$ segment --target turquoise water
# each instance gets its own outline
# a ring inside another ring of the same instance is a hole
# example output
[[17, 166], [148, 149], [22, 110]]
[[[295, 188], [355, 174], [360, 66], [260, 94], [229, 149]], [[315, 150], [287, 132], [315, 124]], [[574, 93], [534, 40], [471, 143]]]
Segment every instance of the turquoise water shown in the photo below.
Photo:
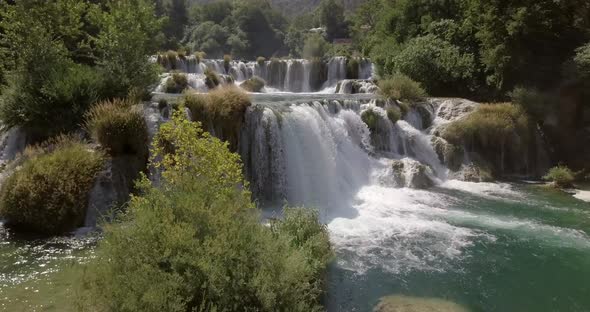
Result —
[[[333, 220], [329, 224], [338, 258], [330, 268], [326, 301], [328, 311], [371, 311], [382, 296], [401, 295], [425, 298], [439, 298], [457, 303], [472, 311], [590, 311], [590, 204], [576, 199], [567, 194], [537, 186], [518, 184], [489, 184], [451, 183], [427, 191], [382, 188], [361, 190], [356, 201], [358, 214], [347, 219]], [[0, 233], [0, 311], [74, 311], [72, 286], [75, 276], [68, 272], [74, 264], [87, 261], [97, 237], [65, 237], [46, 240], [28, 237], [17, 237], [2, 229]], [[369, 219], [367, 210], [377, 218]]]
[[[375, 248], [372, 261], [340, 248], [339, 253], [339, 263], [331, 267], [327, 300], [329, 311], [371, 311], [381, 297], [394, 294], [428, 298], [440, 298], [457, 303], [472, 311], [590, 311], [590, 204], [576, 199], [567, 194], [537, 186], [514, 184], [488, 190], [466, 183], [434, 189], [431, 196], [440, 199], [424, 209], [438, 210], [442, 205], [445, 211], [423, 217], [425, 221], [432, 219], [449, 225], [449, 229], [456, 229], [456, 245], [432, 247], [437, 244], [448, 244], [449, 240], [426, 239], [417, 236], [415, 240], [422, 243], [427, 242], [426, 246], [407, 246], [403, 239], [393, 236], [386, 241], [393, 250], [399, 245], [415, 252], [413, 256], [427, 258], [421, 262], [411, 256], [394, 259], [388, 257], [396, 254]], [[451, 255], [445, 254], [444, 249], [457, 247]], [[364, 262], [370, 262], [371, 267], [360, 269]], [[468, 231], [469, 235], [461, 235], [460, 230]], [[403, 264], [391, 265], [390, 261], [397, 261]]]

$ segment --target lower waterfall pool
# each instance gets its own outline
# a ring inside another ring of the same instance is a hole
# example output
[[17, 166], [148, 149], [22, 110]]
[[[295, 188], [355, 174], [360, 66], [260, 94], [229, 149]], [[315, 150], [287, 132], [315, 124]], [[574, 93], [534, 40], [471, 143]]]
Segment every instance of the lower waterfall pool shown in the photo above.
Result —
[[[354, 202], [358, 215], [331, 219], [328, 224], [337, 256], [328, 273], [328, 290], [325, 301], [328, 311], [372, 311], [383, 296], [412, 297], [415, 311], [428, 311], [426, 304], [433, 298], [453, 302], [469, 311], [588, 311], [590, 307], [590, 205], [560, 191], [550, 190], [543, 186], [518, 183], [471, 183], [450, 180], [430, 190], [398, 189], [370, 186], [361, 189]], [[85, 261], [92, 253], [97, 238], [85, 236], [45, 240], [15, 237], [3, 229], [0, 247], [0, 308], [4, 311], [75, 311], [73, 283], [75, 279], [74, 263]]]

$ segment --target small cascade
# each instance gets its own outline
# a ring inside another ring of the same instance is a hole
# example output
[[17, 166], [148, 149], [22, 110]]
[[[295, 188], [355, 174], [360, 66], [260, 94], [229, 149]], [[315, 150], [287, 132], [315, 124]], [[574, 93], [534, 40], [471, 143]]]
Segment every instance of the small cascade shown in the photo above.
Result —
[[339, 81], [346, 79], [346, 61], [347, 61], [346, 57], [332, 57], [328, 62], [328, 78], [326, 82], [325, 87], [335, 86]]

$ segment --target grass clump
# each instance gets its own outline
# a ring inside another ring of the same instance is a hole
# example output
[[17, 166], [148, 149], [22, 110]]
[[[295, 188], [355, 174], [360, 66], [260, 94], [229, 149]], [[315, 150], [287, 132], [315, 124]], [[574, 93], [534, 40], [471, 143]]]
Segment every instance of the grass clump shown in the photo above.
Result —
[[185, 96], [183, 102], [185, 106], [189, 108], [194, 121], [199, 121], [203, 124], [212, 126], [214, 128], [208, 130], [212, 131], [216, 136], [225, 141], [228, 141], [232, 150], [236, 149], [240, 131], [247, 108], [251, 105], [251, 101], [248, 95], [240, 89], [234, 86], [227, 86], [216, 89], [205, 95], [197, 94], [192, 94]]
[[565, 188], [572, 187], [575, 179], [575, 173], [566, 166], [562, 165], [558, 165], [558, 166], [551, 168], [547, 174], [542, 178], [548, 181], [552, 181], [554, 186], [561, 188]]
[[86, 116], [86, 129], [90, 134], [94, 141], [98, 142], [111, 156], [134, 155], [144, 158], [147, 156], [148, 136], [147, 125], [142, 113], [134, 108], [133, 103], [128, 100], [115, 99], [110, 101], [105, 101], [95, 104], [89, 111]]
[[225, 54], [223, 58], [224, 66], [226, 73], [228, 73], [229, 75], [231, 65], [232, 57], [231, 55], [227, 54]]
[[[226, 144], [204, 132], [197, 123], [186, 120], [181, 112], [176, 112], [171, 123], [163, 124], [155, 138], [153, 166], [164, 168], [161, 187], [155, 188], [145, 179], [141, 182], [143, 193], [131, 200], [128, 211], [118, 222], [105, 228], [105, 236], [96, 250], [96, 257], [86, 265], [77, 301], [81, 311], [118, 311], [123, 307], [130, 311], [321, 311], [320, 299], [323, 293], [326, 268], [332, 256], [327, 230], [318, 220], [317, 212], [300, 209], [286, 209], [284, 219], [272, 221], [270, 226], [263, 225], [246, 189], [236, 186], [248, 184], [243, 177], [239, 156], [229, 151]], [[175, 154], [167, 154], [160, 142], [168, 142], [175, 146]]]
[[401, 119], [402, 115], [401, 111], [398, 107], [392, 106], [386, 110], [388, 119], [393, 123], [395, 124], [397, 121]]
[[165, 92], [168, 93], [181, 93], [188, 88], [188, 78], [186, 74], [178, 73], [173, 73], [172, 76], [167, 79], [165, 85]]
[[257, 64], [261, 66], [263, 66], [265, 64], [266, 60], [266, 58], [261, 56], [259, 56], [256, 60]]
[[206, 58], [206, 53], [202, 51], [198, 51], [194, 53], [195, 59], [197, 63], [199, 63]]
[[214, 71], [208, 68], [207, 68], [204, 73], [205, 77], [205, 82], [206, 86], [210, 89], [214, 89], [218, 86], [220, 85], [220, 78], [218, 74]]
[[422, 88], [421, 84], [413, 80], [407, 76], [399, 73], [395, 74], [388, 79], [379, 81], [379, 87], [380, 87], [382, 96], [388, 99], [392, 99], [414, 101], [419, 101], [426, 97], [427, 95], [426, 91]]
[[62, 137], [42, 146], [30, 147], [26, 152], [27, 158], [19, 169], [5, 180], [0, 191], [0, 216], [7, 220], [8, 225], [21, 230], [46, 234], [60, 234], [75, 229], [83, 224], [87, 206], [88, 194], [97, 175], [103, 167], [105, 156], [99, 151], [93, 151], [85, 144], [78, 140]]
[[380, 117], [378, 113], [373, 110], [373, 109], [369, 108], [361, 113], [361, 118], [362, 120], [372, 132], [376, 130], [378, 121]]
[[243, 82], [240, 86], [242, 88], [250, 92], [261, 92], [265, 85], [265, 81], [262, 79], [256, 76], [253, 77]]

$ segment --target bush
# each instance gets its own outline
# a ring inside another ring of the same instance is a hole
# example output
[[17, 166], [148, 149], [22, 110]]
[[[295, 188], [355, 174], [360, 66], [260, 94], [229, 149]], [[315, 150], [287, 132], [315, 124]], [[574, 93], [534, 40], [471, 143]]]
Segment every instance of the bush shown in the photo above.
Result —
[[361, 113], [361, 118], [362, 120], [372, 132], [376, 130], [377, 124], [380, 117], [378, 113], [373, 110], [373, 109], [369, 108]]
[[397, 121], [401, 119], [402, 115], [400, 109], [394, 106], [387, 108], [387, 116], [390, 121], [395, 124]]
[[199, 63], [206, 58], [206, 53], [202, 51], [199, 51], [194, 53], [196, 61], [198, 62], [196, 63]]
[[265, 81], [262, 79], [256, 76], [253, 77], [243, 82], [240, 86], [242, 88], [250, 92], [261, 92], [265, 85]]
[[[317, 213], [303, 210], [286, 210], [284, 220], [274, 220], [269, 228], [260, 223], [258, 214], [250, 200], [250, 193], [238, 185], [246, 185], [238, 155], [229, 152], [227, 145], [203, 132], [196, 123], [185, 120], [181, 112], [176, 112], [171, 123], [163, 124], [155, 138], [154, 151], [154, 166], [165, 168], [161, 188], [154, 188], [145, 178], [142, 183], [143, 195], [133, 198], [126, 213], [119, 222], [105, 227], [105, 236], [98, 246], [95, 259], [86, 265], [78, 298], [79, 310], [117, 311], [123, 308], [128, 311], [320, 311], [326, 267], [332, 256], [326, 228], [318, 222]], [[174, 144], [177, 151], [173, 154], [165, 153], [160, 141]]]
[[379, 81], [379, 86], [381, 90], [381, 94], [386, 98], [390, 99], [394, 99], [414, 101], [418, 101], [422, 99], [428, 95], [421, 86], [421, 84], [412, 80], [412, 79], [405, 75], [398, 73], [392, 76], [388, 79]]
[[574, 174], [569, 168], [563, 165], [558, 165], [558, 166], [551, 168], [547, 174], [542, 178], [553, 182], [556, 187], [565, 188], [572, 187], [573, 183], [575, 179]]
[[265, 58], [261, 56], [257, 58], [256, 61], [258, 65], [263, 66], [265, 64], [266, 60], [266, 58]]
[[181, 93], [188, 88], [188, 79], [186, 74], [178, 73], [173, 73], [172, 76], [167, 79], [165, 85], [165, 92], [168, 93]]
[[134, 104], [127, 100], [114, 99], [116, 100], [101, 102], [93, 106], [86, 115], [86, 128], [92, 138], [102, 146], [111, 156], [130, 155], [134, 155], [144, 159], [147, 155], [147, 147], [149, 143], [147, 125], [142, 113], [134, 107], [131, 106]]
[[325, 40], [323, 36], [318, 34], [310, 34], [306, 39], [304, 43], [303, 52], [303, 57], [307, 59], [319, 58], [323, 58], [329, 49], [329, 43]]
[[209, 89], [215, 89], [220, 83], [220, 79], [217, 73], [211, 69], [207, 68], [204, 73], [205, 77], [205, 83]]
[[386, 69], [386, 73], [402, 73], [421, 83], [429, 93], [437, 95], [452, 95], [467, 93], [475, 71], [475, 61], [473, 55], [461, 52], [459, 48], [451, 43], [431, 35], [421, 37], [417, 37], [409, 41], [404, 48], [393, 56], [390, 68]]
[[45, 234], [58, 234], [72, 230], [79, 226], [83, 225], [87, 206], [88, 194], [93, 185], [95, 178], [102, 168], [104, 161], [104, 156], [101, 152], [90, 150], [88, 146], [76, 140], [62, 138], [43, 147], [39, 146], [28, 150], [26, 154], [31, 157], [24, 161], [23, 166], [5, 180], [0, 191], [0, 215], [7, 220], [7, 224], [18, 229]]
[[54, 64], [54, 68], [45, 73], [29, 73], [18, 74], [10, 79], [9, 84], [1, 93], [0, 102], [0, 118], [5, 127], [21, 126], [27, 133], [29, 137], [39, 141], [55, 135], [76, 129], [83, 119], [84, 114], [90, 105], [99, 99], [104, 85], [104, 77], [90, 67], [65, 63], [63, 64]]

